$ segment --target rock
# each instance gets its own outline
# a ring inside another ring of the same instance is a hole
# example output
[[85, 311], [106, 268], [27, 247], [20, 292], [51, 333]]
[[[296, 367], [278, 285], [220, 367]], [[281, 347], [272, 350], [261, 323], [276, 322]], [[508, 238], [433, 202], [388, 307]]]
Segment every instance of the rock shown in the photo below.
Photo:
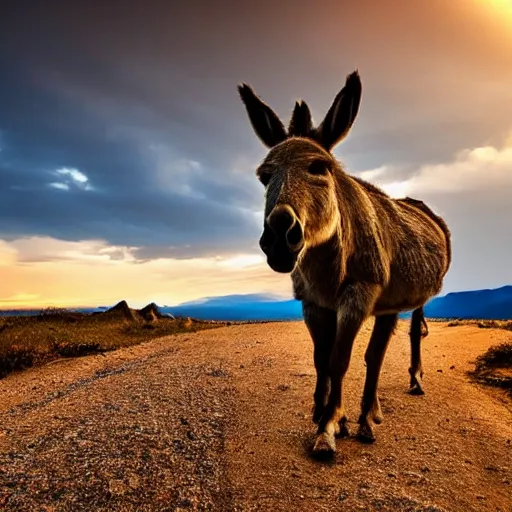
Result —
[[124, 299], [111, 308], [105, 311], [102, 315], [108, 317], [121, 317], [128, 320], [132, 321], [136, 321], [136, 317], [134, 311], [130, 308]]
[[138, 310], [138, 314], [145, 320], [149, 322], [154, 322], [158, 319], [162, 317], [157, 305], [154, 303], [150, 303], [143, 308]]

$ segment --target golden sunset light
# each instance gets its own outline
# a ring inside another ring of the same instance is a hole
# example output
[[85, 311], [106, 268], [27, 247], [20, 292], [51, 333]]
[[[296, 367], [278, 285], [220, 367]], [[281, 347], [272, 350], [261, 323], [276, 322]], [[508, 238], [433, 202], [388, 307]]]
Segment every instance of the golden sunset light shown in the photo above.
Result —
[[[290, 293], [290, 285], [288, 280], [275, 275], [267, 268], [263, 258], [258, 255], [239, 255], [227, 258], [194, 258], [177, 260], [166, 257], [137, 263], [127, 248], [107, 247], [104, 242], [72, 243], [49, 239], [35, 239], [17, 240], [11, 244], [3, 243], [0, 247], [0, 264], [5, 277], [2, 281], [3, 295], [0, 305], [4, 309], [45, 307], [49, 304], [62, 307], [68, 306], [81, 307], [92, 304], [107, 305], [115, 303], [126, 297], [137, 297], [130, 302], [135, 307], [141, 307], [150, 302], [173, 305], [204, 296], [205, 282], [229, 294], [252, 293], [256, 281], [262, 291], [287, 297]], [[53, 245], [55, 253], [46, 252], [40, 259], [36, 251]], [[112, 259], [108, 253], [124, 253], [122, 259]]]

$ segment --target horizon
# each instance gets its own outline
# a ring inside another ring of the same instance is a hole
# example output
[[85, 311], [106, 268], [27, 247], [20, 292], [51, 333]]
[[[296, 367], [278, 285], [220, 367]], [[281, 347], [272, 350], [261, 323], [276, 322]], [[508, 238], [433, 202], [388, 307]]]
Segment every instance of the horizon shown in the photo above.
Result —
[[0, 111], [0, 310], [91, 307], [84, 304], [174, 304], [232, 295], [267, 294], [292, 298], [290, 277], [270, 270], [257, 243], [263, 226], [264, 191], [254, 172], [267, 152], [254, 135], [237, 92], [237, 84], [247, 82], [287, 123], [296, 99], [306, 100], [318, 124], [349, 73], [358, 68], [364, 86], [360, 111], [349, 136], [333, 151], [349, 173], [372, 182], [393, 197], [411, 196], [422, 200], [446, 220], [452, 234], [453, 262], [438, 297], [449, 293], [499, 288], [512, 282], [511, 239], [506, 237], [512, 215], [512, 118], [503, 105], [512, 105], [512, 3], [504, 0], [408, 3], [365, 0], [348, 6], [327, 0], [321, 10], [306, 2], [259, 3], [249, 17], [240, 3], [225, 0], [206, 6], [195, 0], [183, 5], [157, 0], [149, 5], [49, 0], [43, 4], [1, 6], [0, 23], [0, 65], [5, 71]]
[[[49, 304], [39, 307], [31, 307], [5, 308], [0, 306], [0, 312], [4, 311], [38, 311], [47, 308], [55, 307], [65, 309], [95, 309], [110, 308], [124, 301], [132, 308], [136, 309], [140, 309], [153, 303], [160, 308], [166, 308], [168, 309], [195, 305], [199, 306], [213, 300], [222, 299], [232, 299], [235, 297], [249, 298], [250, 297], [261, 299], [261, 302], [287, 302], [296, 301], [293, 296], [281, 296], [274, 294], [248, 293], [250, 294], [236, 294], [213, 296], [202, 297], [196, 300], [182, 302], [175, 304], [166, 303], [164, 302], [160, 304], [151, 300], [145, 303], [139, 302], [133, 302], [125, 298], [120, 298], [111, 303], [96, 304], [78, 305], [70, 306]], [[512, 287], [512, 283], [502, 285], [495, 288], [471, 289], [454, 291], [443, 294], [441, 293], [433, 297], [429, 302], [435, 299], [445, 297], [452, 294], [459, 294], [486, 291], [495, 291]], [[235, 304], [241, 304], [244, 302], [238, 302]]]

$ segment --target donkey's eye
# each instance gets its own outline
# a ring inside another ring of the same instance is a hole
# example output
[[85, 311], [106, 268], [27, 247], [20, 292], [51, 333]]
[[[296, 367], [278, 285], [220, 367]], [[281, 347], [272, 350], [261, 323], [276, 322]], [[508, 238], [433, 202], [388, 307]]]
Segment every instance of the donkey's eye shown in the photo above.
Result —
[[258, 177], [261, 183], [266, 187], [270, 181], [271, 177], [271, 175], [270, 173], [262, 172], [258, 174]]
[[323, 160], [314, 160], [309, 166], [308, 171], [310, 174], [317, 175], [326, 175], [329, 171], [329, 167], [327, 162]]

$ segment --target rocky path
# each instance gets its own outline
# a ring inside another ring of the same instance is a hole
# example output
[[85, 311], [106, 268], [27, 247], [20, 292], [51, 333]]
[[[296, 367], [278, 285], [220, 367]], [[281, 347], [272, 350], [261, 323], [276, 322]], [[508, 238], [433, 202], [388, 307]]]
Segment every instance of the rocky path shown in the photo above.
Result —
[[[165, 338], [111, 353], [58, 362], [1, 379], [0, 383], [0, 511], [81, 511], [248, 510], [289, 511], [302, 510], [429, 511], [512, 511], [512, 407], [503, 395], [470, 383], [465, 373], [473, 359], [491, 345], [512, 337], [510, 332], [466, 326], [451, 327], [430, 323], [430, 336], [424, 341], [425, 397], [407, 395], [409, 349], [406, 323], [401, 323], [385, 359], [380, 387], [384, 421], [376, 430], [377, 443], [365, 446], [353, 438], [338, 440], [336, 458], [330, 463], [316, 461], [309, 456], [315, 430], [310, 417], [314, 379], [311, 343], [303, 322], [235, 326]], [[346, 381], [345, 394], [351, 420], [357, 418], [364, 376], [363, 354], [372, 323], [360, 333]], [[349, 424], [355, 434], [356, 423]]]

